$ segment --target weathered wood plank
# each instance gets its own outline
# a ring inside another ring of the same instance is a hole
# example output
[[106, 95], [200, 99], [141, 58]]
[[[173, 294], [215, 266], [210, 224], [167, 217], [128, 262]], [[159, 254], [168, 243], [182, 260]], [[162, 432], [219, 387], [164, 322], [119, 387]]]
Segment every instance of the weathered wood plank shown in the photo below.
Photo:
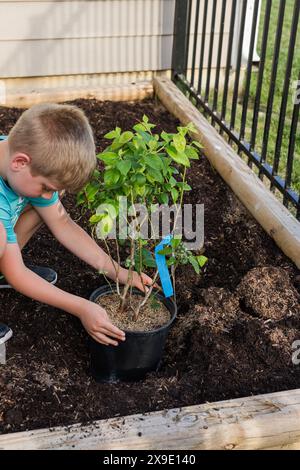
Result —
[[205, 155], [242, 202], [265, 230], [275, 241], [285, 254], [294, 261], [298, 268], [300, 268], [300, 224], [272, 193], [265, 187], [263, 183], [222, 137], [218, 133], [176, 86], [170, 79], [162, 78], [154, 78], [154, 90], [166, 108], [185, 124], [191, 121], [195, 124], [198, 132], [195, 137], [203, 144]]
[[52, 88], [41, 90], [32, 90], [29, 92], [23, 92], [7, 93], [5, 103], [1, 103], [2, 106], [11, 107], [27, 108], [35, 104], [45, 102], [61, 102], [83, 98], [90, 99], [94, 98], [101, 101], [107, 100], [114, 101], [130, 101], [141, 100], [147, 97], [151, 97], [153, 93], [153, 87], [151, 81], [139, 82], [141, 83], [113, 86], [85, 87], [57, 88]]
[[17, 433], [0, 436], [0, 449], [91, 449], [95, 450], [126, 449], [166, 449], [182, 450], [227, 449], [258, 449], [291, 446], [300, 441], [300, 389], [295, 390], [193, 406], [157, 412], [98, 421], [86, 426], [77, 425]]

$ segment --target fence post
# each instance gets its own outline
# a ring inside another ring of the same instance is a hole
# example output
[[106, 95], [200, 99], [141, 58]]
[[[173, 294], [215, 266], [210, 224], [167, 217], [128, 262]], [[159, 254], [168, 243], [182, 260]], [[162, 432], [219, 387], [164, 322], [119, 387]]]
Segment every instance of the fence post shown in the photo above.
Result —
[[188, 48], [189, 35], [188, 34], [189, 29], [188, 20], [188, 16], [189, 4], [191, 0], [176, 0], [175, 9], [174, 22], [173, 37], [172, 60], [172, 80], [174, 80], [176, 74], [182, 74], [186, 72], [186, 68]]

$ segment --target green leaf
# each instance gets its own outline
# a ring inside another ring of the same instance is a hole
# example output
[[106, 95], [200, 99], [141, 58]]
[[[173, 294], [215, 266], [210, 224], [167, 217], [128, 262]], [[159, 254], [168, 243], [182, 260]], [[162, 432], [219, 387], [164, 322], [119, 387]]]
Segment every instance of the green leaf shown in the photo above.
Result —
[[203, 147], [200, 142], [196, 141], [192, 141], [192, 144], [200, 149], [204, 148]]
[[191, 186], [189, 185], [185, 182], [179, 182], [178, 181], [177, 186], [181, 188], [185, 191], [189, 191], [192, 190]]
[[77, 205], [84, 204], [85, 201], [84, 192], [82, 191], [78, 193], [76, 197], [76, 201]]
[[116, 166], [117, 166], [118, 169], [123, 176], [126, 176], [129, 171], [131, 167], [131, 162], [127, 160], [121, 161], [119, 161]]
[[139, 123], [135, 125], [134, 124], [133, 129], [137, 132], [141, 132], [139, 131], [144, 132], [145, 130], [145, 126], [141, 123]]
[[162, 204], [166, 204], [166, 206], [169, 202], [169, 197], [167, 193], [163, 193], [159, 195], [160, 199], [160, 202], [161, 200]]
[[195, 257], [191, 256], [190, 255], [189, 260], [190, 264], [192, 265], [196, 273], [199, 274], [200, 272], [200, 268], [198, 263]]
[[158, 144], [156, 140], [154, 139], [153, 139], [149, 141], [148, 144], [149, 147], [151, 151], [155, 151], [157, 148]]
[[172, 187], [176, 186], [177, 182], [175, 178], [172, 176], [171, 176], [169, 180], [169, 183], [171, 186]]
[[130, 141], [131, 139], [132, 141], [133, 136], [134, 136], [132, 132], [128, 131], [126, 131], [122, 133], [119, 139], [119, 143], [122, 144], [124, 144]]
[[156, 262], [151, 252], [145, 248], [144, 247], [141, 249], [141, 253], [142, 263], [140, 263], [140, 250], [136, 250], [135, 255], [135, 267], [138, 272], [141, 272], [143, 266], [151, 268], [155, 268], [156, 266]]
[[186, 144], [186, 140], [184, 136], [180, 134], [175, 134], [173, 138], [174, 145], [178, 153], [183, 153], [185, 150]]
[[108, 139], [115, 139], [115, 138], [120, 136], [121, 130], [119, 127], [116, 127], [116, 129], [104, 135], [105, 138]]
[[90, 202], [94, 201], [96, 195], [99, 189], [98, 184], [97, 186], [91, 185], [93, 184], [88, 184], [85, 189], [85, 195], [88, 201]]
[[104, 174], [104, 183], [107, 185], [111, 186], [115, 184], [119, 181], [120, 175], [119, 171], [115, 169], [108, 169], [110, 170], [106, 170]]
[[146, 176], [148, 180], [148, 181], [152, 182], [152, 183], [156, 181], [160, 183], [163, 183], [163, 178], [162, 174], [158, 171], [151, 168], [150, 167]]
[[110, 165], [115, 163], [118, 159], [118, 155], [116, 153], [112, 152], [104, 152], [97, 155], [97, 158], [103, 161], [106, 165]]
[[177, 129], [179, 133], [180, 134], [184, 136], [187, 134], [188, 130], [186, 127], [182, 127], [181, 126], [177, 127]]
[[144, 185], [141, 186], [137, 184], [134, 184], [134, 189], [137, 195], [142, 196], [142, 198], [145, 194], [146, 189]]
[[148, 250], [144, 248], [142, 250], [143, 263], [146, 267], [155, 268], [156, 266], [156, 262], [151, 252]]
[[102, 219], [104, 215], [103, 214], [99, 215], [97, 214], [92, 215], [89, 219], [89, 222], [92, 224], [98, 223]]
[[140, 130], [139, 129], [138, 134], [142, 140], [143, 139], [147, 145], [152, 139], [152, 138], [151, 134], [150, 134], [144, 130]]
[[171, 195], [174, 203], [176, 203], [178, 199], [179, 195], [179, 193], [177, 189], [173, 188], [171, 190]]
[[96, 227], [96, 234], [99, 239], [103, 239], [107, 237], [111, 231], [113, 227], [113, 220], [108, 214], [103, 216], [100, 222], [99, 221]]
[[208, 259], [208, 258], [202, 255], [198, 256], [196, 256], [197, 261], [200, 267], [202, 267], [207, 263]]
[[174, 147], [170, 146], [169, 146], [165, 148], [167, 152], [170, 156], [175, 162], [183, 165], [184, 166], [189, 167], [190, 165], [188, 157], [183, 153], [178, 153]]
[[159, 156], [155, 154], [150, 154], [152, 155], [149, 155], [145, 161], [146, 161], [146, 164], [155, 170], [161, 170], [163, 166], [162, 162]]
[[199, 156], [196, 150], [189, 146], [187, 146], [185, 150], [185, 154], [187, 155], [189, 159], [195, 159], [195, 160], [199, 159]]
[[193, 122], [189, 122], [186, 126], [186, 129], [190, 132], [196, 133], [197, 132], [197, 128], [195, 126]]
[[173, 138], [174, 134], [166, 133], [164, 130], [161, 134], [161, 137], [165, 142], [169, 143]]
[[104, 203], [100, 204], [96, 209], [96, 215], [100, 215], [102, 217], [109, 215], [112, 219], [116, 218], [119, 211], [118, 203], [116, 203], [116, 201], [110, 199], [106, 199]]
[[171, 266], [175, 264], [176, 264], [176, 258], [172, 256], [168, 259], [167, 260], [167, 266]]
[[175, 249], [180, 245], [181, 241], [181, 237], [179, 238], [174, 238], [171, 240], [171, 244], [174, 249]]
[[142, 121], [145, 123], [148, 123], [149, 121], [149, 119], [147, 115], [143, 115]]
[[100, 178], [101, 176], [101, 174], [99, 170], [97, 169], [95, 169], [93, 173], [93, 178], [97, 179], [96, 180]]
[[142, 173], [137, 173], [135, 178], [135, 182], [140, 186], [144, 185], [146, 183], [146, 179], [145, 175], [141, 174]]
[[170, 246], [168, 246], [162, 249], [163, 250], [158, 251], [158, 254], [163, 255], [169, 255], [173, 253], [173, 248]]

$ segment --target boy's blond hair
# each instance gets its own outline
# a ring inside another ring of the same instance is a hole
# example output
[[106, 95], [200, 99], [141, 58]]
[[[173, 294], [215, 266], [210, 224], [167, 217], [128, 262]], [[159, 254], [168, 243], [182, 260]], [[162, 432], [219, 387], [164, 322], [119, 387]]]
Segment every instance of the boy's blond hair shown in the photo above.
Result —
[[10, 155], [19, 152], [27, 154], [31, 159], [31, 172], [33, 176], [43, 176], [49, 179], [60, 188], [75, 192], [81, 189], [90, 178], [96, 166], [96, 157], [93, 133], [89, 123], [83, 111], [73, 105], [49, 104], [36, 104], [23, 113], [10, 132], [8, 138], [8, 143]]

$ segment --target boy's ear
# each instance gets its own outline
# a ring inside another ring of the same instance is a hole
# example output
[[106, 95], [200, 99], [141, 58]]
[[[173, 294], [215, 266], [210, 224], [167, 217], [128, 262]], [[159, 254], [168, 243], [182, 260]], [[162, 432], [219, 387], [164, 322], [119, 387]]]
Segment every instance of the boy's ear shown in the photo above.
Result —
[[19, 153], [14, 154], [11, 160], [10, 166], [12, 171], [18, 171], [25, 167], [31, 163], [31, 159], [27, 154], [21, 153], [17, 152]]

